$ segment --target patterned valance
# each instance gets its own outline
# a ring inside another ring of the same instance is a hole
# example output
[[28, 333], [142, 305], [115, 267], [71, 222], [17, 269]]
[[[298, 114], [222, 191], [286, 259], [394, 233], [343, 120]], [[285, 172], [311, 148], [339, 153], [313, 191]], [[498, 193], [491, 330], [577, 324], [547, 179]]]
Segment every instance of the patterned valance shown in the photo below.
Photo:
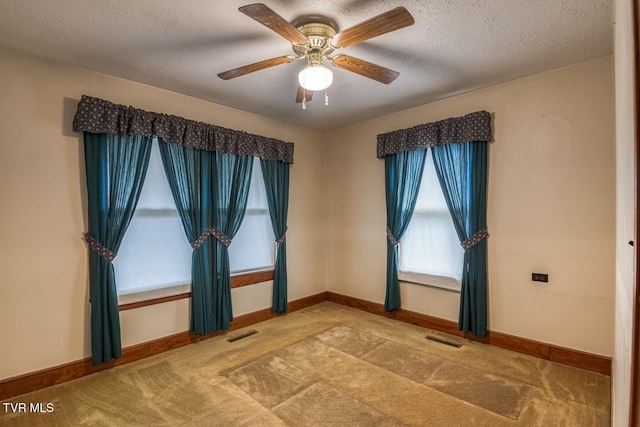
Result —
[[138, 135], [159, 137], [168, 142], [210, 151], [219, 151], [232, 154], [256, 156], [266, 160], [275, 160], [287, 163], [293, 163], [294, 144], [274, 139], [225, 128], [172, 115], [145, 111], [133, 107], [115, 104], [101, 99], [83, 95], [79, 103], [73, 124], [74, 130], [95, 133], [105, 133], [119, 135]]
[[394, 131], [377, 136], [377, 157], [382, 158], [388, 155], [404, 151], [410, 151], [451, 143], [462, 143], [472, 141], [492, 141], [491, 116], [487, 111], [478, 111], [467, 115], [415, 126], [411, 128]]

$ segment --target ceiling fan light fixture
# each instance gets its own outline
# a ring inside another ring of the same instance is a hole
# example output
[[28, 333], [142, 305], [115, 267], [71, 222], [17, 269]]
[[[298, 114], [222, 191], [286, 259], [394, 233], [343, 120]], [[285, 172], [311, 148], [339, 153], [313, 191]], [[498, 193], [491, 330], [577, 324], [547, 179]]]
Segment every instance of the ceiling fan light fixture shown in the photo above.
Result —
[[308, 66], [301, 71], [298, 76], [299, 84], [305, 89], [311, 91], [317, 91], [326, 89], [332, 84], [333, 78], [332, 71], [319, 64], [317, 65], [312, 65]]

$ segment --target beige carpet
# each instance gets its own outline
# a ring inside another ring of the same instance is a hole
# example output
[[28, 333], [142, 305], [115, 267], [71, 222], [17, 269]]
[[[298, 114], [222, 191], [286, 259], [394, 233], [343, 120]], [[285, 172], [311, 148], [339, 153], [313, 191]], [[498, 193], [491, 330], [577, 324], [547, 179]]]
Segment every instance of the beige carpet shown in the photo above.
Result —
[[[283, 426], [581, 426], [609, 426], [610, 381], [608, 377], [424, 329], [327, 302], [316, 306], [253, 326], [259, 333], [231, 343], [222, 336], [57, 386], [12, 399], [12, 403], [52, 403], [55, 411], [45, 414], [0, 412], [0, 426], [45, 426], [68, 425], [107, 426]], [[462, 345], [460, 349], [425, 339], [428, 333]], [[240, 330], [228, 335], [234, 337], [246, 331]]]

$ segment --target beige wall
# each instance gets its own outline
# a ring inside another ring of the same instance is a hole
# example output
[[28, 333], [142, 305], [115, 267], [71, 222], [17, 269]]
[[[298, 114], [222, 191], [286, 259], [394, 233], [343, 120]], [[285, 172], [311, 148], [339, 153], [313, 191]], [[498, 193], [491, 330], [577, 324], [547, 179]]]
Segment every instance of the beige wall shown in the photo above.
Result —
[[[494, 114], [495, 140], [490, 149], [489, 228], [490, 329], [603, 355], [612, 355], [614, 275], [614, 171], [612, 58], [604, 58], [522, 79], [329, 132], [322, 133], [144, 85], [0, 49], [0, 123], [4, 131], [0, 144], [0, 303], [1, 342], [0, 379], [81, 359], [89, 355], [89, 306], [87, 300], [87, 251], [80, 234], [86, 229], [83, 161], [80, 135], [70, 129], [78, 99], [84, 94], [294, 142], [296, 151], [292, 172], [288, 242], [289, 300], [329, 290], [377, 302], [384, 300], [385, 250], [384, 166], [375, 156], [376, 134], [484, 109]], [[121, 312], [123, 344], [127, 346], [186, 330], [189, 322], [188, 300]], [[404, 308], [448, 319], [457, 320], [458, 294], [403, 283], [401, 289]], [[232, 290], [234, 313], [238, 315], [270, 306], [270, 283]], [[544, 287], [529, 281], [532, 270], [550, 273], [550, 283]]]
[[[322, 133], [159, 89], [62, 64], [0, 49], [0, 126], [3, 130], [0, 146], [0, 303], [0, 343], [0, 379], [82, 359], [90, 354], [87, 264], [87, 250], [80, 236], [86, 227], [83, 153], [81, 146], [81, 135], [71, 130], [72, 121], [78, 99], [85, 94], [149, 110], [169, 113], [226, 127], [295, 142], [295, 162], [291, 170], [288, 252], [290, 300], [326, 291], [325, 149], [322, 143]], [[189, 323], [189, 305], [187, 300], [121, 312], [123, 345], [127, 346], [187, 330]], [[270, 306], [270, 283], [232, 290], [234, 314], [238, 315]]]
[[[608, 57], [532, 76], [332, 131], [327, 136], [329, 147], [327, 156], [328, 206], [329, 290], [380, 303], [384, 302], [386, 258], [384, 163], [375, 156], [377, 134], [456, 116], [483, 109], [494, 114], [494, 142], [490, 148], [488, 219], [489, 234], [489, 291], [490, 329], [531, 339], [607, 356], [613, 352], [615, 178], [612, 57]], [[402, 306], [406, 309], [457, 321], [459, 294], [411, 284], [401, 284]], [[551, 281], [544, 286], [531, 281], [531, 272], [548, 272]]]
[[636, 193], [634, 160], [637, 154], [634, 148], [637, 129], [635, 124], [636, 112], [634, 100], [634, 53], [631, 0], [615, 0], [614, 23], [616, 134], [616, 249], [616, 288], [615, 311], [615, 345], [613, 369], [613, 400], [612, 417], [614, 426], [624, 426], [628, 424], [630, 404], [630, 376], [632, 360], [631, 346], [632, 334], [635, 250], [627, 243], [635, 238], [636, 201], [634, 197]]

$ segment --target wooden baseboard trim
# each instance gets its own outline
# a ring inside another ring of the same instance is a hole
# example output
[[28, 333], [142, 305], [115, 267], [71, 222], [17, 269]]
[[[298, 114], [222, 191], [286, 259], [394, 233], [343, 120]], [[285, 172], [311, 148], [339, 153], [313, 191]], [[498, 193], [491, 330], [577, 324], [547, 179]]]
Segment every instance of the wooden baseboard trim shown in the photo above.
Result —
[[[482, 342], [544, 359], [610, 376], [611, 372], [611, 358], [578, 351], [497, 332], [489, 331], [486, 338], [479, 339], [469, 334], [464, 334], [459, 330], [455, 322], [403, 309], [393, 312], [385, 312], [382, 304], [372, 302], [331, 292], [324, 292], [289, 302], [289, 312], [297, 311], [320, 303], [327, 300], [336, 303], [426, 328]], [[0, 399], [7, 399], [65, 382], [177, 348], [223, 334], [229, 331], [220, 331], [204, 336], [199, 336], [187, 331], [125, 348], [121, 358], [98, 366], [93, 366], [89, 358], [26, 374], [0, 381]], [[229, 332], [280, 316], [268, 308], [236, 317], [231, 323]]]
[[611, 358], [553, 345], [489, 330], [485, 338], [478, 338], [470, 334], [465, 334], [459, 330], [456, 322], [402, 309], [392, 312], [385, 312], [382, 304], [372, 302], [328, 291], [328, 300], [332, 302], [408, 323], [476, 341], [482, 342], [521, 353], [606, 375], [611, 377], [612, 362]]
[[[10, 398], [82, 377], [114, 367], [132, 362], [193, 343], [200, 341], [280, 316], [280, 313], [275, 313], [269, 308], [236, 317], [231, 323], [228, 331], [220, 331], [204, 336], [195, 335], [189, 331], [183, 332], [151, 341], [124, 348], [122, 353], [122, 357], [101, 365], [94, 366], [89, 358], [26, 374], [0, 381], [0, 399], [6, 399]], [[327, 293], [323, 292], [318, 294], [288, 302], [289, 313], [327, 301]]]

